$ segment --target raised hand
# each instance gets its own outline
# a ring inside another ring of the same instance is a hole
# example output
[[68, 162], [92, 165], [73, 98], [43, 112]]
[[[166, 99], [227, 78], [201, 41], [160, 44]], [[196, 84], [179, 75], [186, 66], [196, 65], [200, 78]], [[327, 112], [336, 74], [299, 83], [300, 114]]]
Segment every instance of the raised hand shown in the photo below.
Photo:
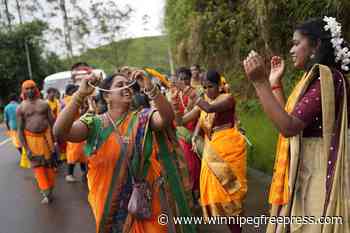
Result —
[[248, 79], [254, 83], [257, 82], [262, 82], [267, 81], [267, 77], [265, 71], [265, 67], [264, 62], [262, 58], [259, 54], [254, 51], [251, 51], [248, 56], [244, 61], [243, 63], [246, 75], [247, 75]]
[[142, 78], [145, 89], [148, 90], [152, 89], [154, 85], [152, 82], [152, 81], [149, 75], [143, 70], [137, 70], [133, 72], [132, 71], [131, 78], [132, 80], [136, 80], [140, 78]]
[[271, 69], [269, 77], [270, 84], [273, 85], [279, 85], [283, 76], [285, 69], [285, 63], [283, 59], [281, 57], [277, 56], [273, 56], [271, 60]]
[[97, 86], [100, 82], [102, 80], [102, 76], [95, 73], [91, 73], [91, 74], [86, 75], [82, 80], [79, 86], [78, 93], [80, 96], [85, 97], [90, 95], [94, 93], [95, 89], [94, 86]]

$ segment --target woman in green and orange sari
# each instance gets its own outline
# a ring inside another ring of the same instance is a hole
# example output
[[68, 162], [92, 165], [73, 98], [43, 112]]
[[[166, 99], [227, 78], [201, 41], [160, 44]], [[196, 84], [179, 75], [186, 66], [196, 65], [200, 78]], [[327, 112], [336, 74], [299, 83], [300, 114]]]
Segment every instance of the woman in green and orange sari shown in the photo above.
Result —
[[[55, 134], [59, 138], [76, 142], [87, 140], [87, 145], [84, 152], [88, 157], [89, 168], [88, 173], [89, 200], [96, 222], [96, 233], [110, 233], [114, 232], [127, 233], [182, 232], [196, 232], [193, 225], [175, 225], [170, 222], [164, 225], [158, 224], [158, 217], [163, 213], [169, 216], [191, 216], [188, 204], [190, 199], [189, 183], [183, 157], [172, 148], [169, 137], [164, 131], [170, 124], [174, 117], [171, 106], [149, 79], [145, 77], [143, 72], [137, 71], [133, 75], [134, 79], [142, 75], [145, 80], [146, 93], [153, 102], [154, 109], [144, 109], [130, 113], [129, 109], [133, 99], [133, 94], [129, 86], [129, 79], [121, 74], [116, 74], [104, 80], [101, 86], [104, 90], [103, 95], [109, 110], [105, 113], [97, 116], [85, 115], [79, 121], [74, 121], [74, 117], [83, 101], [88, 96], [95, 90], [91, 84], [97, 84], [99, 79], [91, 75], [84, 78], [77, 93], [73, 97], [72, 104], [65, 108], [57, 120], [54, 129]], [[141, 218], [129, 213], [128, 205], [133, 188], [133, 183], [141, 180], [145, 181], [151, 186], [151, 216], [147, 218]]]
[[[202, 83], [205, 93], [205, 99], [198, 96], [195, 101], [196, 107], [190, 112], [183, 116], [183, 124], [199, 117], [199, 124], [194, 133], [193, 141], [195, 141], [200, 129], [204, 131], [205, 139], [202, 157], [200, 180], [200, 202], [205, 217], [212, 216], [241, 216], [243, 209], [243, 204], [247, 190], [246, 167], [246, 146], [244, 138], [235, 126], [235, 101], [232, 95], [228, 93], [220, 93], [221, 85], [221, 77], [219, 73], [215, 71], [208, 71], [206, 74]], [[241, 232], [240, 224], [228, 224], [232, 233], [237, 233]], [[197, 144], [193, 143], [196, 151], [200, 151]]]

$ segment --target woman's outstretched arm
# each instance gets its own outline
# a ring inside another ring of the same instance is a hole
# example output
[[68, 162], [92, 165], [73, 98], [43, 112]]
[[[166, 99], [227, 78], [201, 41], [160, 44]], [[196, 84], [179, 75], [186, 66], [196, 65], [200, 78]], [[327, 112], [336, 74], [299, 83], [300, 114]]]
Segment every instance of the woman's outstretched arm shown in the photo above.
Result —
[[252, 82], [255, 88], [256, 92], [263, 107], [264, 111], [277, 128], [281, 134], [287, 137], [291, 137], [296, 135], [300, 133], [306, 126], [303, 121], [287, 113], [273, 94], [268, 80], [265, 73], [265, 67], [263, 63], [262, 59], [258, 54], [254, 54], [249, 56], [244, 62], [244, 68], [246, 73], [248, 77]]
[[83, 104], [86, 97], [93, 93], [94, 89], [88, 85], [88, 82], [96, 83], [99, 79], [99, 77], [92, 76], [88, 76], [83, 79], [78, 91], [73, 95], [71, 103], [66, 106], [60, 114], [55, 122], [53, 131], [56, 138], [60, 141], [82, 142], [87, 139], [88, 133], [88, 129], [86, 125], [78, 120], [75, 121], [76, 117], [79, 113], [79, 109]]

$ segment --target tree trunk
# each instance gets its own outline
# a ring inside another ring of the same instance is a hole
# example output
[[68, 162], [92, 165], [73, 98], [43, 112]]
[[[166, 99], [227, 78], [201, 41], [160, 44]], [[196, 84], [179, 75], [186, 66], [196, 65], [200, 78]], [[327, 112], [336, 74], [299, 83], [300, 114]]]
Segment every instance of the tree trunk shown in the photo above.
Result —
[[4, 0], [5, 10], [6, 15], [8, 23], [8, 28], [11, 32], [12, 29], [11, 16], [9, 11], [8, 4], [7, 0]]
[[62, 11], [63, 15], [64, 27], [64, 31], [65, 43], [67, 50], [69, 59], [73, 57], [73, 53], [71, 35], [71, 29], [69, 25], [69, 21], [66, 7], [65, 0], [60, 0], [60, 3], [59, 3], [61, 11]]
[[[24, 38], [24, 43], [26, 56], [27, 64], [29, 79], [33, 79], [32, 74], [31, 62], [30, 57], [30, 53], [28, 45], [26, 38]], [[23, 23], [22, 17], [21, 10], [18, 0], [16, 0], [16, 4], [19, 18], [20, 24], [24, 24]]]

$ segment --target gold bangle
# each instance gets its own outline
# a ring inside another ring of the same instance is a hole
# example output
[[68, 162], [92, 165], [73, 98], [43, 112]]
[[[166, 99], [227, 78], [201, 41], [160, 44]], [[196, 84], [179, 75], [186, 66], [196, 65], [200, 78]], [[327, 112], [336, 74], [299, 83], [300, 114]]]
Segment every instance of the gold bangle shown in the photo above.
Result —
[[150, 100], [154, 100], [159, 96], [160, 92], [158, 88], [156, 87], [154, 91], [152, 91], [152, 93], [147, 94], [147, 95]]
[[154, 92], [157, 87], [155, 86], [157, 85], [153, 85], [150, 91], [149, 91], [145, 89], [144, 90], [145, 94], [149, 95]]
[[148, 93], [149, 96], [154, 96], [158, 94], [159, 90], [156, 86], [155, 88], [153, 88], [151, 92]]

